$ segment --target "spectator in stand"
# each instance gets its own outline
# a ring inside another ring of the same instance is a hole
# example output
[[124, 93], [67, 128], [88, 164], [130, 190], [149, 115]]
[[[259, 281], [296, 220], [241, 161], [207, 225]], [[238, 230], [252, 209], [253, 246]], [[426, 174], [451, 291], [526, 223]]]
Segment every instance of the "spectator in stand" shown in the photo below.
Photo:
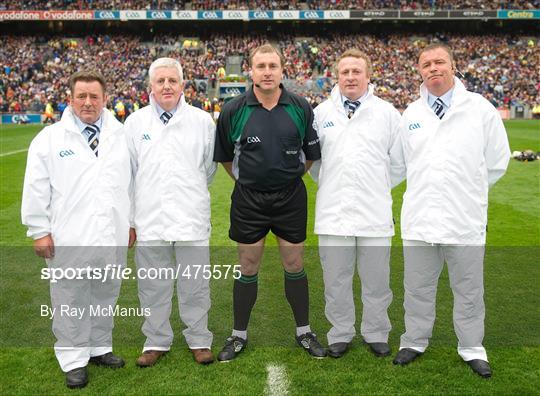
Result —
[[45, 124], [47, 123], [51, 123], [51, 124], [55, 122], [54, 117], [54, 110], [51, 102], [48, 102], [45, 108], [43, 123]]

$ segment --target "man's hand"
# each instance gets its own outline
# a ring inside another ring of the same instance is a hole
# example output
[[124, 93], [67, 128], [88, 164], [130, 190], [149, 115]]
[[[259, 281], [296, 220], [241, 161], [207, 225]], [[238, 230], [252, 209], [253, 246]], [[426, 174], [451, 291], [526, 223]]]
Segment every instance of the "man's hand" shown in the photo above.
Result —
[[129, 237], [128, 248], [132, 248], [136, 241], [137, 237], [135, 228], [130, 228], [129, 233]]
[[222, 164], [224, 168], [231, 178], [235, 181], [236, 181], [236, 179], [233, 173], [232, 168], [232, 162], [223, 162]]
[[50, 233], [47, 236], [34, 240], [33, 247], [35, 252], [37, 256], [45, 258], [50, 259], [54, 257], [54, 243]]
[[306, 160], [305, 165], [305, 170], [304, 174], [308, 172], [312, 165], [313, 165], [314, 161], [310, 160]]

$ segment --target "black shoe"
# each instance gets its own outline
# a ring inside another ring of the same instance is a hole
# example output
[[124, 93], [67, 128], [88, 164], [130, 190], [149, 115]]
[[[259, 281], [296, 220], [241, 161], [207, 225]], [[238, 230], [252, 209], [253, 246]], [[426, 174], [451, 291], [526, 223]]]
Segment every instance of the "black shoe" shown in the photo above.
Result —
[[334, 358], [339, 358], [343, 356], [348, 350], [349, 346], [349, 343], [345, 342], [337, 342], [339, 343], [334, 343], [329, 345], [328, 348], [328, 355]]
[[422, 355], [422, 353], [410, 348], [404, 348], [399, 351], [393, 361], [393, 364], [400, 365], [405, 365], [411, 362], [421, 355]]
[[81, 367], [72, 370], [65, 373], [66, 379], [66, 386], [69, 388], [84, 388], [88, 383], [88, 375], [86, 367]]
[[391, 353], [391, 349], [388, 343], [382, 342], [369, 343], [365, 341], [364, 342], [365, 344], [369, 346], [370, 351], [376, 356], [378, 357], [382, 357], [389, 356]]
[[91, 357], [89, 360], [89, 362], [97, 365], [104, 366], [111, 368], [122, 368], [125, 364], [124, 360], [121, 357], [113, 355], [112, 352], [110, 352], [103, 355]]
[[302, 335], [296, 337], [297, 343], [301, 346], [311, 355], [316, 358], [324, 358], [326, 355], [326, 350], [318, 341], [315, 334], [311, 332], [309, 332]]
[[488, 362], [483, 360], [478, 359], [474, 359], [466, 362], [472, 369], [474, 372], [484, 378], [490, 378], [492, 375], [492, 373]]
[[247, 344], [247, 340], [241, 338], [236, 336], [231, 336], [227, 338], [225, 345], [221, 351], [218, 355], [218, 361], [223, 362], [227, 362], [232, 360], [236, 358], [238, 354], [243, 351]]

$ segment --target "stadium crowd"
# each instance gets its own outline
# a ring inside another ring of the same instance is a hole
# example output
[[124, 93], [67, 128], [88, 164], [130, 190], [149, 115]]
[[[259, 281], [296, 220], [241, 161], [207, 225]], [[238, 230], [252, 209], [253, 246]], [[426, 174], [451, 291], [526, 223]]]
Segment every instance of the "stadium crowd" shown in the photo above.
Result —
[[[3, 35], [0, 39], [0, 112], [44, 112], [47, 104], [60, 113], [66, 106], [68, 94], [66, 90], [69, 75], [79, 69], [85, 68], [102, 70], [109, 83], [109, 107], [116, 110], [121, 119], [148, 102], [147, 81], [147, 70], [152, 60], [159, 56], [170, 56], [180, 59], [185, 70], [185, 94], [188, 101], [211, 112], [219, 105], [215, 88], [219, 79], [227, 78], [227, 57], [234, 55], [243, 57], [239, 70], [241, 78], [248, 79], [248, 50], [270, 39], [261, 35], [216, 35], [201, 39], [189, 39], [168, 35], [155, 36], [153, 42], [142, 42], [139, 37], [122, 35], [102, 35], [74, 38]], [[333, 83], [333, 65], [338, 54], [352, 47], [357, 47], [367, 52], [373, 61], [372, 81], [376, 87], [378, 95], [402, 109], [415, 98], [420, 80], [415, 68], [417, 50], [426, 42], [437, 38], [455, 49], [457, 65], [468, 88], [481, 93], [497, 107], [509, 108], [511, 104], [527, 104], [532, 108], [540, 104], [540, 77], [537, 66], [540, 62], [540, 53], [537, 39], [500, 35], [473, 36], [469, 35], [431, 36], [418, 37], [404, 34], [376, 35], [338, 35], [299, 39], [291, 34], [271, 39], [282, 48], [286, 59], [284, 70], [285, 82], [289, 88], [305, 96], [314, 107], [327, 96]]]
[[303, 1], [291, 0], [195, 0], [188, 1], [180, 0], [152, 0], [148, 1], [134, 0], [34, 0], [22, 2], [15, 0], [7, 0], [0, 3], [0, 9], [15, 10], [21, 9], [34, 10], [66, 9], [70, 10], [79, 9], [86, 9], [107, 10], [112, 9], [135, 10], [158, 9], [181, 10], [185, 9], [204, 10], [230, 9], [271, 10], [312, 9], [397, 9], [405, 10], [428, 9], [529, 9], [540, 8], [540, 0], [489, 1], [475, 0], [329, 0], [307, 0]]
[[405, 0], [312, 0], [306, 0], [310, 9], [339, 9], [350, 10], [389, 9], [412, 10], [440, 10], [463, 9], [495, 10], [498, 9], [535, 9], [540, 7], [540, 1], [536, 0], [524, 1], [519, 0], [513, 1], [493, 1], [471, 0], [462, 0], [458, 1], [452, 0], [417, 0], [415, 1]]

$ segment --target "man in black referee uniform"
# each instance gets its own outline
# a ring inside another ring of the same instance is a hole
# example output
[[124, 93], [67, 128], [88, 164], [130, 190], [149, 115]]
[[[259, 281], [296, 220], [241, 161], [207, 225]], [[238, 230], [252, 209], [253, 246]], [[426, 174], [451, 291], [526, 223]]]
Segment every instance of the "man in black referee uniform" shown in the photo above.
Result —
[[233, 292], [234, 330], [217, 358], [221, 361], [229, 361], [235, 358], [247, 345], [247, 330], [250, 314], [257, 297], [258, 272], [261, 262], [266, 236], [270, 230], [276, 235], [285, 272], [285, 293], [293, 312], [296, 323], [296, 341], [314, 357], [321, 358], [327, 354], [309, 327], [309, 309], [308, 282], [303, 267], [302, 255], [306, 234], [307, 212], [307, 193], [301, 177], [321, 155], [317, 135], [313, 127], [313, 111], [306, 100], [285, 90], [281, 84], [284, 61], [281, 51], [269, 44], [265, 44], [253, 50], [250, 55], [250, 63], [253, 88], [224, 105], [218, 120], [214, 157], [214, 161], [221, 162], [235, 182], [231, 205], [229, 237], [238, 243], [241, 277], [235, 280]]

